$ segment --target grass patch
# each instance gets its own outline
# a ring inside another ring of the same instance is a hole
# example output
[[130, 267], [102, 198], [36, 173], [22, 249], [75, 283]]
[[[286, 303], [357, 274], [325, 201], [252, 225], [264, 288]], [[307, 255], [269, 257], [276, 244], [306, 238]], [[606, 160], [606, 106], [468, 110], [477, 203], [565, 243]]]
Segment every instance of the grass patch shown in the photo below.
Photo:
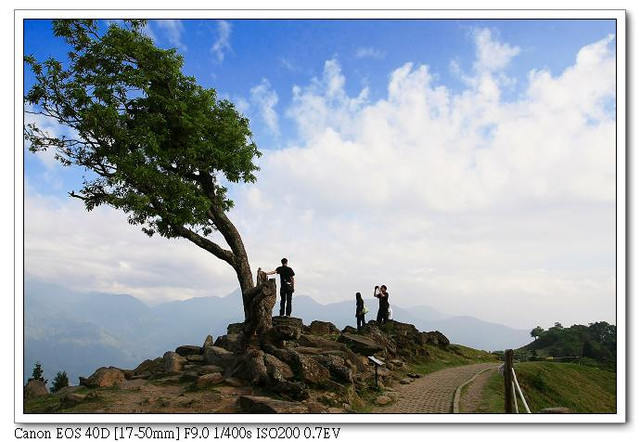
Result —
[[425, 375], [433, 372], [452, 367], [485, 362], [498, 362], [499, 358], [487, 352], [459, 345], [450, 345], [446, 348], [442, 348], [434, 346], [426, 346], [428, 349], [428, 356], [418, 357], [413, 363], [409, 364], [409, 371], [413, 371]]
[[[472, 413], [504, 413], [504, 382], [503, 377], [499, 372], [495, 372], [488, 378], [477, 408]], [[469, 384], [463, 388], [461, 395], [463, 398], [471, 384]], [[461, 413], [470, 412], [461, 408], [461, 409]]]
[[533, 414], [544, 408], [555, 407], [567, 407], [574, 413], [616, 413], [616, 373], [570, 363], [534, 362], [523, 362], [515, 366], [516, 376]]
[[[616, 413], [616, 373], [570, 363], [558, 363], [537, 361], [519, 363], [514, 366], [518, 381], [532, 413], [539, 413], [543, 408], [560, 407], [566, 407], [573, 413]], [[483, 392], [482, 402], [477, 412], [484, 413], [504, 413], [504, 382], [502, 376], [497, 373], [491, 376]], [[518, 405], [520, 412], [524, 413], [524, 407], [518, 397]]]

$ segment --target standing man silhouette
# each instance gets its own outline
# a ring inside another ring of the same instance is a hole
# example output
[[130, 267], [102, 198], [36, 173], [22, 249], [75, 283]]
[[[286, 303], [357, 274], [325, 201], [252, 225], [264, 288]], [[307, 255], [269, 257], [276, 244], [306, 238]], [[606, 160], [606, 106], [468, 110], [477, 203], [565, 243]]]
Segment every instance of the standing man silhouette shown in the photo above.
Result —
[[282, 316], [290, 316], [292, 308], [292, 295], [295, 291], [294, 284], [294, 277], [295, 273], [291, 267], [288, 267], [288, 261], [286, 257], [281, 260], [282, 265], [273, 271], [265, 273], [268, 275], [276, 274], [280, 274], [280, 298], [281, 298], [279, 315]]

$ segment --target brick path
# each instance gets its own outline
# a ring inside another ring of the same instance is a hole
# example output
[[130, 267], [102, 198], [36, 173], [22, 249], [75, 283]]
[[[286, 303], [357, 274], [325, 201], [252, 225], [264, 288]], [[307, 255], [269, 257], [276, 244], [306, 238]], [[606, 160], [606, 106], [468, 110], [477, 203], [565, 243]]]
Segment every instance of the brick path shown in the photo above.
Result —
[[422, 377], [407, 385], [398, 385], [395, 389], [398, 401], [388, 406], [380, 407], [374, 412], [379, 413], [452, 413], [452, 405], [455, 392], [458, 386], [462, 385], [478, 373], [486, 369], [499, 367], [498, 363], [482, 363], [450, 368], [431, 373]]

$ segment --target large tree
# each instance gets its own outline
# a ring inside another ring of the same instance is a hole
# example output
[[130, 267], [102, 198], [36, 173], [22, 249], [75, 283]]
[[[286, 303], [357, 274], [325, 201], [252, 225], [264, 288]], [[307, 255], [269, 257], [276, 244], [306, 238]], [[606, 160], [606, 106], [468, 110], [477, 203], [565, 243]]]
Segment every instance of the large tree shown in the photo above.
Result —
[[[183, 237], [227, 263], [234, 269], [244, 296], [254, 288], [248, 257], [240, 234], [226, 214], [233, 205], [222, 182], [254, 182], [257, 168], [253, 160], [261, 155], [253, 141], [248, 120], [237, 111], [232, 103], [218, 98], [215, 90], [200, 87], [194, 78], [182, 74], [183, 59], [176, 51], [158, 48], [144, 33], [145, 22], [133, 20], [105, 27], [95, 20], [55, 20], [52, 25], [55, 36], [65, 40], [69, 47], [68, 60], [50, 58], [40, 61], [29, 55], [24, 60], [34, 73], [35, 82], [24, 96], [26, 111], [43, 115], [56, 121], [68, 129], [66, 136], [54, 136], [35, 124], [26, 124], [24, 133], [33, 153], [53, 149], [58, 160], [65, 166], [79, 166], [91, 172], [80, 189], [71, 190], [70, 195], [84, 201], [87, 211], [104, 204], [126, 212], [130, 224], [139, 225], [148, 236], [156, 234], [169, 238]], [[245, 318], [248, 312], [245, 298]]]

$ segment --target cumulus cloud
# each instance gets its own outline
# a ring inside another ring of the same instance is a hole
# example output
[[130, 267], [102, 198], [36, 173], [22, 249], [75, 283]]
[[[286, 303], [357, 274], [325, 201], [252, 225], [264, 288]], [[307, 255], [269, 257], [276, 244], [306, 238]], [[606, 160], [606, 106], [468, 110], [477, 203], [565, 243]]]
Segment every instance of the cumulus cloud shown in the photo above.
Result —
[[[264, 150], [257, 183], [230, 189], [236, 204], [230, 214], [243, 236], [253, 267], [271, 268], [287, 255], [298, 276], [298, 291], [323, 303], [351, 299], [356, 291], [365, 293], [378, 283], [390, 288], [392, 305], [428, 305], [449, 313], [472, 315], [522, 328], [563, 322], [615, 321], [615, 110], [610, 106], [615, 97], [615, 61], [612, 36], [581, 48], [573, 64], [556, 77], [546, 70], [531, 69], [522, 95], [511, 102], [503, 99], [504, 73], [519, 49], [498, 40], [492, 31], [476, 30], [474, 68], [464, 89], [455, 91], [440, 84], [428, 64], [405, 63], [389, 73], [386, 98], [372, 101], [366, 88], [349, 95], [346, 77], [337, 58], [325, 61], [321, 75], [292, 88], [292, 98], [286, 114], [299, 130], [299, 141], [281, 150]], [[157, 238], [148, 239], [114, 212], [87, 213], [70, 202], [60, 205], [28, 193], [25, 222], [26, 270], [53, 278], [68, 278], [78, 286], [137, 294], [144, 299], [211, 293], [212, 288], [229, 293], [237, 284], [230, 268], [189, 244]], [[253, 91], [247, 106], [261, 106], [266, 127], [278, 128], [276, 109], [278, 97], [265, 79]], [[92, 260], [77, 259], [90, 253]]]
[[390, 73], [387, 98], [371, 103], [365, 91], [349, 97], [338, 59], [326, 61], [322, 77], [293, 89], [293, 102], [288, 113], [300, 130], [302, 141], [294, 147], [265, 154], [257, 186], [241, 196], [245, 228], [251, 231], [252, 217], [269, 220], [252, 250], [279, 250], [270, 260], [287, 250], [303, 269], [308, 290], [319, 299], [338, 300], [382, 281], [395, 288], [397, 303], [416, 304], [423, 302], [461, 314], [473, 314], [514, 325], [528, 320], [528, 314], [495, 311], [495, 302], [528, 305], [550, 318], [541, 306], [576, 307], [584, 317], [579, 321], [615, 318], [615, 159], [615, 116], [608, 103], [615, 97], [615, 62], [611, 37], [582, 48], [572, 66], [556, 77], [545, 71], [531, 71], [524, 97], [508, 103], [501, 98], [502, 72], [519, 50], [496, 40], [488, 30], [476, 31], [476, 59], [473, 79], [463, 91], [453, 91], [436, 83], [428, 66], [408, 63]]
[[232, 29], [231, 24], [226, 21], [222, 20], [217, 22], [216, 35], [216, 39], [211, 48], [211, 52], [215, 55], [217, 62], [223, 62], [226, 54], [228, 52], [231, 50], [230, 40]]
[[503, 43], [496, 39], [491, 30], [486, 28], [482, 28], [473, 30], [476, 47], [476, 60], [474, 64], [474, 69], [481, 74], [486, 72], [491, 73], [505, 69], [514, 57], [520, 53], [520, 48], [512, 46], [507, 43]]

